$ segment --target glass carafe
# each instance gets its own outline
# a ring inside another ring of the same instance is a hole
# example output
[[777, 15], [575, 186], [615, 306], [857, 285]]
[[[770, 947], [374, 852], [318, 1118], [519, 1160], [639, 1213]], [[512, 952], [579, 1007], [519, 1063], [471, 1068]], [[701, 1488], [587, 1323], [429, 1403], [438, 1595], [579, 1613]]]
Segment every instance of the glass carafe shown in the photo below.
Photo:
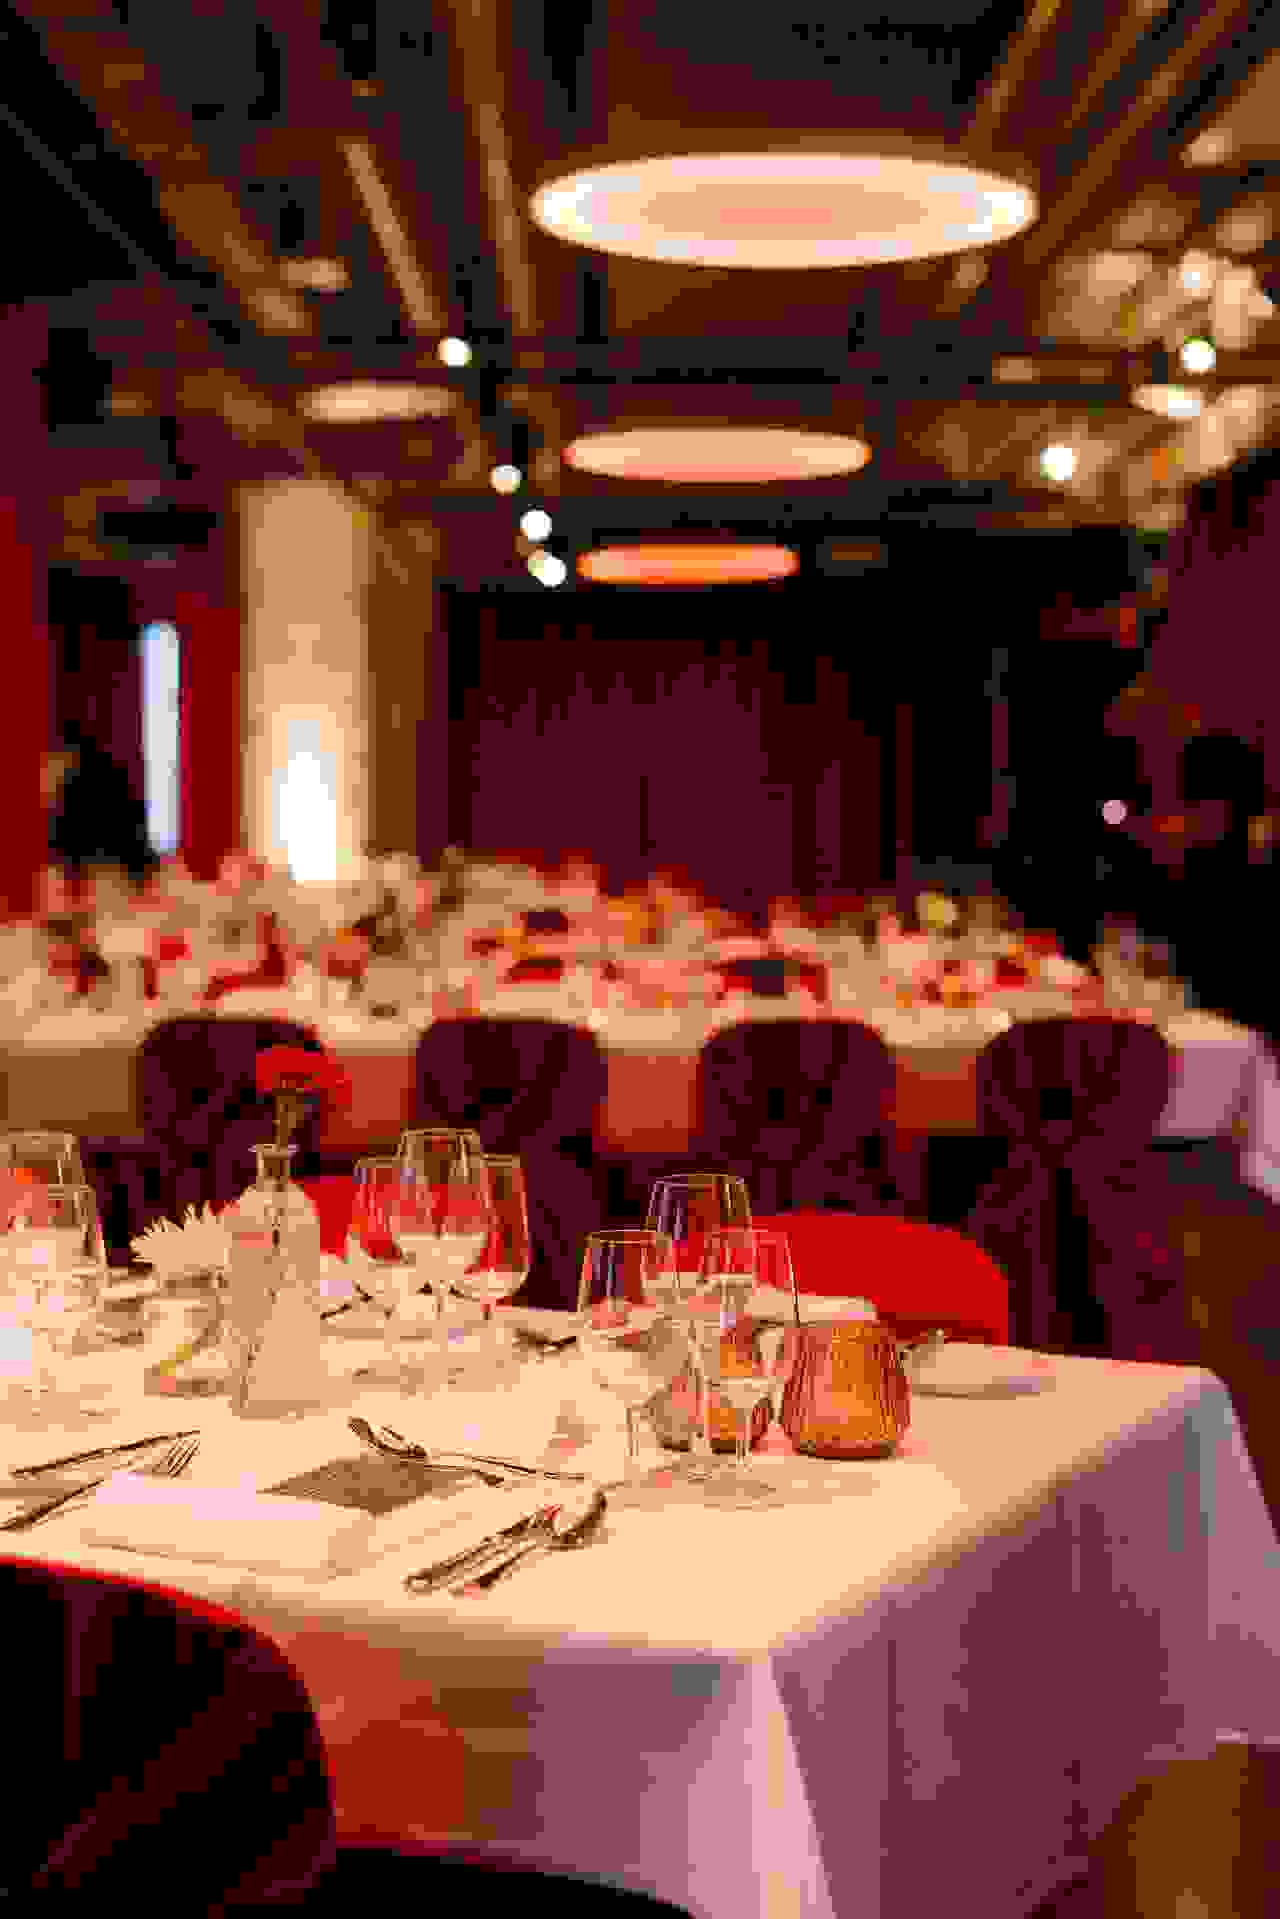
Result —
[[230, 1237], [227, 1296], [226, 1335], [232, 1409], [238, 1413], [285, 1413], [316, 1404], [324, 1395], [326, 1375], [321, 1352], [320, 1289], [320, 1229], [314, 1206], [290, 1177], [290, 1162], [296, 1147], [271, 1144], [255, 1146], [259, 1177], [225, 1215]]

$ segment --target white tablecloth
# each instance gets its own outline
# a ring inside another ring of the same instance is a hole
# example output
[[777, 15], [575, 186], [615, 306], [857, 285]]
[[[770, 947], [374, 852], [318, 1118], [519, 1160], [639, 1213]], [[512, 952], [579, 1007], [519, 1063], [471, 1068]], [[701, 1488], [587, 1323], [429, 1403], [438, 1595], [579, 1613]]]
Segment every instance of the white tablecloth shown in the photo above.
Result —
[[[425, 1558], [421, 1549], [322, 1584], [83, 1547], [74, 1513], [8, 1541], [10, 1551], [144, 1575], [234, 1605], [284, 1644], [308, 1684], [331, 1748], [342, 1831], [490, 1842], [539, 1866], [599, 1875], [668, 1898], [700, 1919], [914, 1919], [955, 1906], [990, 1915], [1021, 1914], [1084, 1866], [1086, 1849], [1142, 1774], [1177, 1756], [1205, 1756], [1219, 1738], [1280, 1739], [1280, 1554], [1224, 1387], [1206, 1372], [1065, 1358], [1041, 1362], [1046, 1390], [1008, 1399], [917, 1397], [902, 1458], [874, 1463], [776, 1462], [794, 1495], [775, 1511], [712, 1512], [687, 1495], [615, 1496], [604, 1536], [586, 1552], [546, 1557], [480, 1599], [410, 1598], [400, 1579]], [[115, 1415], [121, 1432], [201, 1425], [200, 1479], [265, 1485], [351, 1449], [344, 1407], [282, 1426], [238, 1423], [220, 1402], [126, 1404]], [[353, 1403], [411, 1433], [426, 1427], [430, 1410], [368, 1396]], [[61, 1451], [60, 1433], [8, 1435], [10, 1464]], [[548, 1360], [537, 1368], [546, 1393], [567, 1391], [574, 1363]]]

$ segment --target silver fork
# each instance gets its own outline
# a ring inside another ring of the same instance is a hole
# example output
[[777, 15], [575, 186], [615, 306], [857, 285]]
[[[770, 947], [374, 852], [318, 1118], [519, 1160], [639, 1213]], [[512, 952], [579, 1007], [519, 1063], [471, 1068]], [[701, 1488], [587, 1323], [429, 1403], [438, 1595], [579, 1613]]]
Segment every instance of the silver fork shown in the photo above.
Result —
[[[81, 1485], [59, 1494], [38, 1506], [0, 1524], [0, 1532], [17, 1532], [25, 1530], [91, 1492], [117, 1474], [111, 1473], [101, 1475]], [[175, 1478], [180, 1476], [190, 1464], [200, 1445], [200, 1435], [192, 1435], [174, 1442], [156, 1459], [141, 1470], [148, 1475], [160, 1478]], [[130, 1466], [116, 1471], [135, 1469]]]

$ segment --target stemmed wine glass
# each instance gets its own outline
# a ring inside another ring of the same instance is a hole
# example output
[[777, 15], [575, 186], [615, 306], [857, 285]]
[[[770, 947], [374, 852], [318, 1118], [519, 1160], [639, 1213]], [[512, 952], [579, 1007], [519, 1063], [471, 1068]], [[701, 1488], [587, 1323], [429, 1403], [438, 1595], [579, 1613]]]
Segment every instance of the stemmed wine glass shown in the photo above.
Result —
[[527, 1281], [531, 1265], [531, 1248], [525, 1175], [519, 1158], [509, 1155], [479, 1154], [475, 1161], [488, 1175], [491, 1222], [487, 1241], [475, 1263], [453, 1281], [455, 1289], [463, 1298], [483, 1303], [484, 1320], [493, 1330], [495, 1351], [501, 1343], [501, 1329], [493, 1325], [493, 1305], [511, 1298]]
[[[21, 1178], [28, 1176], [38, 1184], [88, 1186], [77, 1137], [68, 1131], [20, 1130], [0, 1135], [0, 1170], [7, 1170]], [[103, 1267], [106, 1263], [105, 1243], [95, 1204], [93, 1231], [92, 1257]]]
[[398, 1248], [417, 1268], [417, 1285], [427, 1280], [435, 1297], [438, 1342], [443, 1352], [447, 1347], [447, 1317], [449, 1289], [484, 1252], [493, 1222], [489, 1172], [468, 1136], [438, 1133], [406, 1135], [400, 1159], [399, 1189], [391, 1213], [392, 1234]]
[[664, 1308], [669, 1271], [668, 1246], [661, 1232], [637, 1230], [591, 1233], [586, 1240], [578, 1297], [579, 1348], [597, 1384], [624, 1400], [627, 1428], [626, 1478], [634, 1482], [640, 1469], [634, 1416], [677, 1377], [689, 1359], [686, 1339]]
[[39, 1406], [56, 1387], [52, 1366], [55, 1355], [69, 1352], [81, 1330], [95, 1318], [105, 1271], [96, 1251], [99, 1235], [96, 1200], [92, 1189], [85, 1184], [33, 1185], [19, 1193], [6, 1209], [4, 1250], [8, 1267], [6, 1291], [16, 1319], [32, 1333], [34, 1367], [28, 1396]]
[[772, 1352], [766, 1358], [761, 1346], [742, 1326], [753, 1290], [762, 1282], [762, 1262], [770, 1278], [790, 1269], [789, 1249], [784, 1235], [759, 1233], [749, 1228], [733, 1227], [706, 1233], [698, 1281], [698, 1295], [711, 1309], [696, 1318], [694, 1336], [699, 1346], [702, 1372], [710, 1391], [727, 1400], [738, 1417], [734, 1466], [717, 1468], [706, 1484], [709, 1496], [735, 1504], [755, 1504], [775, 1498], [775, 1487], [747, 1465], [754, 1414], [762, 1399], [771, 1398], [775, 1388]]
[[709, 1387], [692, 1330], [697, 1316], [706, 1306], [696, 1297], [706, 1233], [719, 1228], [751, 1225], [750, 1204], [745, 1180], [732, 1175], [710, 1172], [665, 1177], [655, 1182], [650, 1195], [646, 1226], [661, 1233], [669, 1244], [666, 1259], [668, 1308], [684, 1322], [689, 1336], [689, 1351], [698, 1381], [700, 1418], [690, 1445], [690, 1459], [680, 1468], [685, 1478], [702, 1481], [714, 1470], [709, 1431]]

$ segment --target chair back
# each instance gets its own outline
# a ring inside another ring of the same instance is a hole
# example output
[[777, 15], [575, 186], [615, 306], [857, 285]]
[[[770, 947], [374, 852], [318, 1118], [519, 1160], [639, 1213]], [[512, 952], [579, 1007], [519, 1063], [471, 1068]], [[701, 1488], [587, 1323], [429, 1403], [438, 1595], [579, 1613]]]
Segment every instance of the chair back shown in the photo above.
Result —
[[[315, 1033], [302, 1025], [267, 1019], [239, 1019], [205, 1015], [176, 1018], [154, 1028], [142, 1045], [139, 1068], [144, 1133], [149, 1143], [166, 1153], [163, 1181], [166, 1215], [179, 1222], [186, 1204], [224, 1206], [244, 1191], [254, 1178], [253, 1147], [274, 1137], [273, 1100], [257, 1092], [255, 1073], [257, 1054], [277, 1046], [291, 1046], [318, 1053], [324, 1051]], [[316, 1149], [319, 1117], [310, 1111], [295, 1133], [300, 1158]]]
[[1123, 1019], [1067, 1017], [1020, 1023], [988, 1044], [978, 1062], [977, 1082], [982, 1129], [1010, 1142], [1008, 1163], [980, 1192], [966, 1228], [1006, 1266], [1012, 1282], [1015, 1334], [1026, 1345], [1106, 1344], [1108, 1336], [1097, 1313], [1123, 1313], [1149, 1255], [1158, 1260], [1168, 1176], [1149, 1150], [1169, 1094], [1173, 1065], [1168, 1046], [1153, 1026]]
[[747, 1178], [753, 1206], [767, 1213], [803, 1207], [863, 1207], [872, 1212], [897, 1205], [884, 1174], [884, 1142], [895, 1079], [892, 1058], [879, 1034], [855, 1021], [797, 1020], [738, 1024], [719, 1033], [704, 1047], [701, 1062], [702, 1117], [695, 1157]]
[[608, 1086], [605, 1062], [592, 1034], [558, 1022], [539, 1020], [449, 1019], [437, 1021], [418, 1043], [415, 1125], [472, 1127], [488, 1151], [518, 1155], [525, 1167], [533, 1257], [530, 1277], [519, 1296], [522, 1304], [567, 1307], [576, 1303], [578, 1269], [586, 1234], [598, 1227], [608, 1205], [603, 1173], [596, 1167], [591, 1141], [595, 1118]]
[[799, 1294], [853, 1296], [872, 1300], [881, 1316], [902, 1338], [940, 1328], [954, 1339], [989, 1344], [1009, 1344], [1009, 1283], [998, 1265], [980, 1246], [956, 1231], [895, 1217], [838, 1212], [795, 1211], [753, 1217], [753, 1225], [787, 1234]]
[[254, 1909], [300, 1903], [336, 1860], [335, 1815], [325, 1748], [304, 1686], [279, 1649], [233, 1613], [149, 1583], [57, 1564], [0, 1560], [0, 1607], [40, 1708], [23, 1716], [21, 1761], [8, 1781], [0, 1893], [20, 1905], [28, 1894], [92, 1896], [103, 1911], [135, 1906], [140, 1887], [163, 1887], [183, 1910], [210, 1912], [243, 1903]]

